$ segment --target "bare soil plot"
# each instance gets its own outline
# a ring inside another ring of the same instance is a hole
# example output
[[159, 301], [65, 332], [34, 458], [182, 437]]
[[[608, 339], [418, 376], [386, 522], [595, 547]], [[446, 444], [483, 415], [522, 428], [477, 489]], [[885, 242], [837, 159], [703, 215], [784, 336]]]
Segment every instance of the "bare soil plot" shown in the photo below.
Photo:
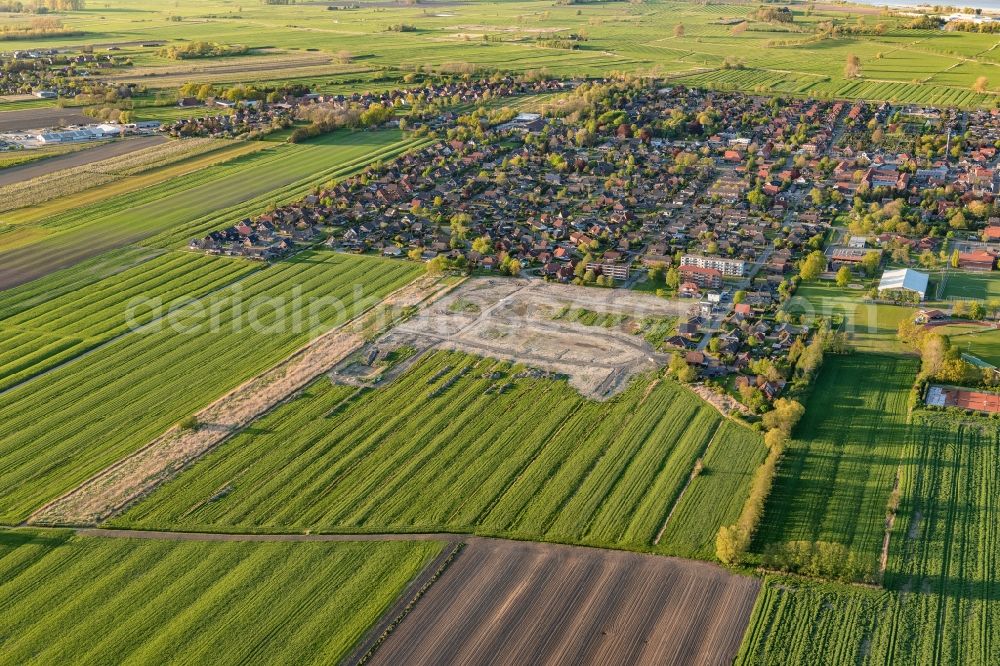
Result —
[[666, 355], [658, 353], [643, 338], [619, 330], [585, 325], [554, 316], [564, 308], [582, 308], [603, 313], [627, 315], [634, 318], [680, 316], [691, 304], [624, 290], [598, 289], [546, 283], [540, 280], [499, 280], [480, 278], [472, 280], [413, 319], [397, 327], [382, 342], [388, 345], [411, 345], [419, 349], [436, 347], [518, 362], [569, 376], [571, 384], [587, 397], [605, 399], [622, 390], [633, 375], [656, 369], [667, 361]]
[[473, 538], [372, 656], [373, 664], [651, 664], [730, 664], [736, 655], [760, 586], [757, 580], [728, 573], [713, 565], [647, 555], [569, 546]]
[[14, 132], [31, 129], [37, 129], [76, 124], [86, 124], [94, 122], [94, 118], [87, 116], [76, 110], [55, 107], [57, 108], [36, 108], [21, 110], [0, 112], [0, 132]]
[[0, 187], [25, 181], [61, 170], [85, 165], [98, 161], [121, 156], [139, 150], [163, 143], [167, 140], [165, 136], [150, 136], [115, 141], [64, 155], [47, 158], [41, 161], [0, 170]]

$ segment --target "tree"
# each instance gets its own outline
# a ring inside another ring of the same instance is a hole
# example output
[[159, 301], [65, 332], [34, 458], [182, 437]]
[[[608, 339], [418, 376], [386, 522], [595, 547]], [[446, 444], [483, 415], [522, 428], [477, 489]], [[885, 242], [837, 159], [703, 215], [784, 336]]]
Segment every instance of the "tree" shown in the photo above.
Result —
[[466, 213], [455, 213], [450, 219], [450, 228], [452, 235], [464, 240], [468, 232], [468, 226], [471, 221], [471, 216]]
[[788, 434], [779, 429], [772, 429], [765, 434], [764, 441], [767, 447], [772, 450], [779, 449], [783, 449], [788, 440]]
[[415, 261], [420, 261], [422, 258], [422, 249], [418, 247], [419, 248], [414, 248], [408, 251], [407, 256], [410, 260]]
[[488, 236], [482, 236], [473, 240], [472, 246], [472, 250], [482, 255], [489, 255], [493, 250], [492, 239]]
[[858, 78], [861, 74], [861, 62], [859, 57], [855, 54], [849, 54], [847, 57], [844, 70], [844, 74], [845, 78]]
[[817, 279], [822, 272], [826, 269], [827, 265], [826, 257], [822, 251], [817, 250], [810, 253], [803, 262], [800, 268], [800, 276], [803, 281], [809, 281]]
[[881, 258], [878, 252], [874, 251], [870, 251], [865, 254], [860, 263], [863, 270], [868, 277], [872, 277], [877, 271], [881, 262]]
[[685, 34], [685, 29], [683, 23], [678, 23], [674, 28], [674, 37], [679, 38], [683, 37]]
[[836, 276], [836, 284], [841, 287], [846, 287], [850, 283], [851, 277], [851, 272], [849, 267], [845, 265], [838, 269]]
[[960, 262], [960, 254], [958, 250], [959, 249], [955, 249], [952, 254], [950, 260], [950, 264], [952, 268], [959, 268]]
[[766, 398], [761, 390], [751, 384], [745, 384], [740, 387], [739, 392], [741, 398], [741, 402], [753, 412], [759, 412], [766, 404]]
[[679, 288], [680, 282], [680, 272], [675, 268], [671, 267], [666, 273], [665, 278], [665, 284], [668, 289], [675, 290]]
[[729, 525], [721, 527], [717, 535], [716, 546], [716, 557], [724, 564], [731, 565], [736, 563], [740, 560], [749, 540], [743, 531], [736, 525]]
[[988, 87], [988, 80], [986, 76], [979, 76], [975, 81], [972, 87], [972, 91], [979, 93], [983, 93], [987, 91]]
[[745, 300], [746, 294], [746, 290], [737, 290], [733, 297], [733, 304], [741, 304]]
[[769, 430], [779, 430], [789, 436], [793, 428], [805, 412], [805, 410], [801, 403], [792, 399], [784, 398], [779, 398], [774, 403], [772, 410], [763, 416], [763, 426]]

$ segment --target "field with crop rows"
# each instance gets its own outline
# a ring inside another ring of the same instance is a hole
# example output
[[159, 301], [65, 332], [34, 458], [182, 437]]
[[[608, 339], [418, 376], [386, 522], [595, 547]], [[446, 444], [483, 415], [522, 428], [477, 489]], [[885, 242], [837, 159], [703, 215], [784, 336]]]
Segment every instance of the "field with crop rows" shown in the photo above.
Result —
[[759, 436], [748, 429], [727, 421], [722, 423], [703, 460], [703, 469], [693, 480], [677, 504], [661, 538], [659, 552], [670, 554], [685, 554], [703, 559], [712, 559], [715, 555], [715, 542], [719, 527], [735, 522], [746, 498], [753, 473], [764, 460], [767, 451]]
[[916, 427], [903, 455], [902, 500], [892, 535], [884, 589], [878, 591], [833, 584], [820, 585], [779, 577], [769, 578], [758, 602], [737, 664], [799, 663], [944, 664], [995, 664], [1000, 662], [1000, 604], [997, 555], [1000, 550], [997, 521], [1000, 504], [1000, 436], [990, 421], [977, 420], [966, 423], [923, 423]]
[[[123, 53], [134, 60], [141, 81], [176, 85], [183, 75], [217, 81], [298, 80], [325, 91], [346, 69], [387, 68], [399, 73], [424, 68], [458, 72], [474, 66], [483, 70], [544, 71], [555, 76], [604, 76], [613, 71], [654, 71], [693, 84], [762, 92], [962, 106], [993, 106], [998, 86], [993, 35], [907, 28], [908, 17], [884, 14], [878, 8], [825, 5], [793, 6], [794, 22], [785, 24], [755, 20], [756, 4], [710, 4], [657, 0], [641, 3], [590, 3], [563, 5], [528, 0], [500, 3], [474, 3], [429, 9], [412, 5], [387, 7], [374, 3], [332, 12], [323, 3], [247, 4], [234, 16], [232, 6], [220, 0], [176, 0], [167, 8], [152, 0], [112, 0], [97, 7], [65, 16], [67, 26], [86, 33], [88, 42], [125, 42]], [[134, 42], [179, 39], [274, 48], [282, 53], [194, 63], [167, 61]], [[869, 34], [822, 36], [822, 24], [832, 21], [841, 25], [865, 27]], [[575, 49], [554, 48], [543, 40], [571, 34], [586, 35]], [[80, 36], [21, 42], [24, 48], [79, 44]], [[844, 63], [849, 55], [858, 55], [863, 67], [859, 79], [844, 78]], [[989, 78], [988, 92], [973, 92], [972, 85], [980, 75]], [[273, 67], [270, 75], [260, 67], [269, 58], [293, 67]], [[733, 19], [749, 18], [745, 30], [733, 32]], [[351, 63], [338, 62], [341, 50], [351, 54]], [[413, 28], [405, 32], [389, 29], [402, 23]], [[682, 35], [673, 33], [678, 23], [685, 27]], [[881, 23], [880, 35], [870, 29]]]
[[[703, 474], [685, 496], [670, 542], [660, 541], [663, 550], [711, 558], [703, 545], [742, 505], [746, 484], [744, 472], [760, 455], [764, 445], [750, 432], [729, 424], [720, 429], [720, 414], [674, 383], [645, 378], [606, 404], [585, 400], [563, 381], [517, 377], [520, 369], [503, 362], [440, 351], [424, 359], [385, 388], [363, 391], [318, 380], [300, 397], [262, 419], [254, 428], [237, 436], [117, 520], [117, 524], [231, 530], [259, 530], [466, 531], [649, 550], [696, 461], [714, 437]], [[720, 507], [715, 492], [738, 498]]]
[[0, 310], [0, 393], [16, 384], [87, 351], [153, 319], [159, 308], [175, 308], [190, 299], [196, 299], [236, 281], [260, 268], [247, 262], [178, 252], [172, 252], [93, 285], [47, 300], [41, 304], [8, 314]]
[[230, 142], [199, 138], [188, 140], [178, 140], [161, 143], [137, 151], [52, 172], [27, 180], [0, 187], [0, 212], [37, 205], [61, 196], [68, 196], [84, 190], [111, 182], [218, 150]]
[[806, 405], [806, 413], [796, 430], [780, 467], [755, 544], [758, 548], [790, 541], [824, 541], [843, 544], [862, 557], [866, 567], [874, 571], [883, 541], [886, 505], [893, 488], [897, 470], [904, 461], [909, 440], [906, 416], [908, 391], [916, 376], [918, 362], [909, 358], [859, 354], [828, 358], [816, 381]]
[[[84, 360], [66, 364], [0, 395], [0, 455], [5, 463], [0, 472], [0, 523], [18, 522], [43, 503], [68, 490], [102, 468], [138, 448], [182, 418], [274, 364], [318, 334], [332, 328], [420, 274], [419, 264], [312, 251], [256, 272], [181, 309], [118, 338], [87, 355]], [[128, 273], [111, 278], [120, 281]]]
[[249, 542], [197, 542], [73, 536], [68, 532], [0, 531], [0, 663], [222, 663], [255, 662], [338, 663], [424, 566], [441, 550], [440, 542], [253, 543]]
[[561, 545], [474, 538], [399, 626], [373, 654], [372, 665], [457, 663], [514, 666], [531, 663], [664, 665], [689, 664], [720, 666], [731, 664], [760, 586], [756, 579], [732, 574], [709, 564], [640, 554]]
[[282, 203], [297, 200], [325, 181], [357, 172], [376, 160], [387, 160], [414, 146], [414, 141], [402, 137], [397, 130], [379, 132], [333, 133], [313, 142], [293, 145], [281, 144], [219, 164], [213, 165], [150, 187], [101, 200], [91, 205], [71, 209], [48, 217], [26, 231], [42, 234], [28, 242], [0, 253], [0, 288], [17, 285], [113, 248], [140, 241], [154, 247], [175, 247], [208, 232], [262, 211], [269, 203]]

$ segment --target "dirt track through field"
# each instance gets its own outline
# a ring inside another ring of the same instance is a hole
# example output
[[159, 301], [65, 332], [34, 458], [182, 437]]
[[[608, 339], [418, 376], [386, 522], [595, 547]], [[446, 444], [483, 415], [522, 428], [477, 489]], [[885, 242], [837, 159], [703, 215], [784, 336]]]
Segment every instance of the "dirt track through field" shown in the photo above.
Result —
[[[198, 429], [172, 428], [134, 453], [104, 469], [68, 493], [45, 505], [29, 517], [27, 523], [39, 525], [94, 525], [118, 513], [185, 469], [189, 465], [258, 418], [297, 393], [313, 380], [332, 368], [364, 343], [363, 327], [369, 318], [367, 312], [343, 326], [320, 336], [279, 364], [223, 396], [197, 414]], [[432, 301], [446, 293], [450, 287], [432, 278], [423, 277], [401, 288], [382, 301], [380, 306], [400, 311]]]
[[29, 180], [36, 177], [50, 174], [57, 171], [123, 155], [162, 143], [167, 140], [164, 135], [152, 136], [121, 140], [66, 154], [43, 159], [39, 162], [6, 168], [0, 171], [0, 187]]
[[371, 657], [371, 664], [528, 664], [731, 664], [738, 649], [760, 586], [757, 580], [733, 575], [713, 565], [642, 554], [570, 546], [471, 538], [462, 552]]

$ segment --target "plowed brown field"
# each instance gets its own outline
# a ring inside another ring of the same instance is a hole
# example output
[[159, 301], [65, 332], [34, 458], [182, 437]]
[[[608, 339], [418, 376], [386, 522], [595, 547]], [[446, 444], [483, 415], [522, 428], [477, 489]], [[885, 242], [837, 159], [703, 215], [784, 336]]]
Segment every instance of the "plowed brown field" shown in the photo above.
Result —
[[559, 545], [470, 538], [465, 549], [372, 656], [372, 664], [445, 664], [730, 664], [738, 649], [760, 585], [756, 580], [727, 573], [714, 565], [639, 554]]

